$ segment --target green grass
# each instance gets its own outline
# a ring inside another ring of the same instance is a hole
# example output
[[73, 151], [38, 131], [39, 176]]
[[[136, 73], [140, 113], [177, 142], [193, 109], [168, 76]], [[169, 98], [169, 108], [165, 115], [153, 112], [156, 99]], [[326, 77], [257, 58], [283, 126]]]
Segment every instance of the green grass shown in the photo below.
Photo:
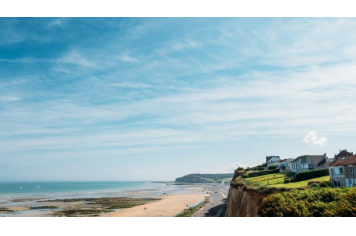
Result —
[[13, 211], [7, 208], [1, 207], [0, 207], [0, 212], [11, 212]]
[[209, 202], [208, 199], [205, 199], [203, 202], [194, 207], [190, 207], [184, 210], [176, 216], [179, 217], [191, 217], [203, 207]]
[[322, 176], [324, 177], [320, 177], [312, 179], [302, 181], [298, 182], [293, 182], [285, 184], [278, 184], [272, 185], [272, 187], [276, 187], [293, 188], [302, 188], [307, 187], [309, 181], [329, 181], [330, 179], [330, 177], [328, 176]]
[[59, 207], [55, 206], [33, 206], [29, 208], [32, 210], [41, 209], [56, 209]]
[[252, 184], [257, 184], [261, 186], [273, 185], [281, 183], [284, 183], [284, 178], [288, 176], [285, 174], [268, 174], [270, 175], [256, 176], [258, 177], [245, 178], [245, 180]]
[[92, 198], [70, 199], [57, 199], [53, 200], [39, 201], [40, 202], [90, 202], [85, 204], [80, 204], [73, 206], [67, 207], [61, 210], [53, 212], [53, 216], [96, 216], [102, 213], [107, 213], [112, 211], [115, 209], [119, 209], [128, 208], [144, 204], [149, 202], [161, 200], [157, 198], [138, 198], [116, 197], [111, 198]]

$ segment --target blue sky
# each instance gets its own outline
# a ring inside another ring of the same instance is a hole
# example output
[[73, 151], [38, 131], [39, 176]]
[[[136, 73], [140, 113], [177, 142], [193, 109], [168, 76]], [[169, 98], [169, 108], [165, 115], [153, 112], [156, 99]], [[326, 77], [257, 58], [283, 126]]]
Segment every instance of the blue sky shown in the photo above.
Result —
[[250, 166], [262, 163], [267, 155], [279, 155], [283, 158], [294, 158], [301, 154], [326, 154], [330, 157], [344, 147], [355, 152], [354, 145], [356, 125], [355, 97], [356, 69], [356, 20], [350, 18], [108, 18], [0, 18], [0, 181], [27, 180], [172, 180], [182, 175], [192, 173], [216, 173], [231, 172], [239, 166]]

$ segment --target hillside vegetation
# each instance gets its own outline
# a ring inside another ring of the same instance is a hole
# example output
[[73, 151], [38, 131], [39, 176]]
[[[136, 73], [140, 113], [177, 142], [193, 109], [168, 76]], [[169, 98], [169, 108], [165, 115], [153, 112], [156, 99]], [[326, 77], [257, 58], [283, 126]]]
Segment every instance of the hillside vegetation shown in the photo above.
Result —
[[233, 176], [233, 173], [229, 173], [227, 174], [192, 174], [186, 175], [182, 177], [176, 178], [175, 182], [180, 183], [219, 183], [223, 181], [226, 182], [230, 182]]
[[264, 199], [261, 204], [258, 212], [260, 216], [277, 217], [311, 217], [309, 216], [318, 217], [325, 216], [329, 217], [342, 216], [356, 216], [356, 188], [350, 188], [339, 189], [331, 188], [324, 188], [322, 189], [298, 190], [294, 190], [287, 192], [273, 194]]
[[[264, 171], [260, 171], [252, 173], [250, 171], [248, 174], [244, 173], [241, 175], [247, 183], [258, 186], [267, 186], [285, 188], [303, 188], [308, 187], [308, 183], [311, 181], [322, 182], [329, 181], [328, 169], [321, 169], [319, 170], [313, 170], [296, 173], [297, 174], [291, 173], [287, 173], [283, 174], [277, 173], [272, 173]], [[250, 176], [257, 176], [255, 177], [248, 177]]]

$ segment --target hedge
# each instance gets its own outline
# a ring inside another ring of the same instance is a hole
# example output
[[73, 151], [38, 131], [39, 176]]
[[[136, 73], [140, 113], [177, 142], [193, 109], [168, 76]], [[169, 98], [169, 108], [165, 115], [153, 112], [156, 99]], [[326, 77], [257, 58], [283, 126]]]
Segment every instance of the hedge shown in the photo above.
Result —
[[305, 180], [316, 178], [324, 176], [329, 175], [329, 173], [328, 169], [318, 169], [320, 170], [315, 170], [299, 172], [296, 174], [294, 178], [296, 181], [300, 181]]
[[267, 170], [255, 172], [252, 172], [248, 174], [248, 177], [253, 177], [265, 175], [277, 173], [279, 173], [279, 169], [274, 169], [276, 170]]
[[356, 188], [320, 188], [322, 189], [300, 190], [294, 190], [287, 192], [272, 194], [263, 199], [258, 211], [259, 216], [278, 217], [308, 217], [312, 216], [317, 217], [338, 217], [342, 216], [347, 217], [356, 217]]

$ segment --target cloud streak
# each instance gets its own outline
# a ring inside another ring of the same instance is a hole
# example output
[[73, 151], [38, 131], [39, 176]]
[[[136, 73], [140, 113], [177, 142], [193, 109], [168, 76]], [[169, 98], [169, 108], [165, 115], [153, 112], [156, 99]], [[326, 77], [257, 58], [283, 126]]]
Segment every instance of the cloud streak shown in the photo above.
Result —
[[[352, 136], [356, 129], [356, 119], [354, 91], [356, 84], [356, 35], [353, 30], [356, 21], [352, 19], [294, 19], [248, 20], [244, 19], [190, 20], [120, 20], [89, 20], [80, 22], [73, 18], [61, 27], [56, 27], [50, 37], [45, 32], [53, 31], [46, 28], [48, 20], [36, 25], [33, 34], [48, 36], [46, 44], [39, 38], [25, 34], [14, 26], [6, 28], [14, 35], [21, 35], [13, 43], [29, 40], [37, 46], [36, 50], [47, 53], [17, 52], [2, 56], [0, 71], [0, 144], [2, 161], [9, 163], [12, 157], [60, 159], [93, 158], [116, 158], [124, 163], [129, 162], [124, 158], [135, 157], [144, 163], [146, 155], [154, 155], [156, 163], [166, 163], [166, 167], [176, 159], [189, 157], [189, 163], [196, 159], [214, 167], [231, 163], [231, 169], [242, 163], [259, 163], [267, 153], [280, 153], [284, 147], [288, 147], [288, 153], [297, 153], [305, 147], [300, 137], [308, 144], [308, 152], [318, 152], [320, 147], [331, 152], [339, 149], [331, 137]], [[246, 148], [254, 145], [253, 153], [237, 150]], [[314, 129], [330, 139], [318, 137]], [[57, 34], [61, 35], [61, 44], [55, 41]], [[44, 51], [48, 44], [53, 44], [52, 50]], [[98, 27], [104, 32], [98, 33]]]

